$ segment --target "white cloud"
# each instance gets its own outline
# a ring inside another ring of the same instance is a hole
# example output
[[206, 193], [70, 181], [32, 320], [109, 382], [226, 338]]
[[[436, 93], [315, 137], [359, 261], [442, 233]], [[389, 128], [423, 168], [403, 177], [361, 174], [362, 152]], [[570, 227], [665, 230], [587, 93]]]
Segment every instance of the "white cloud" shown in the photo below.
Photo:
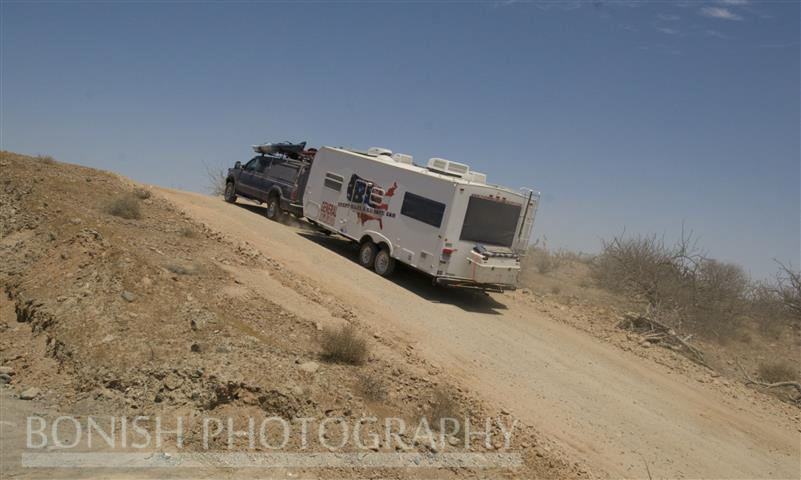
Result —
[[707, 29], [704, 33], [709, 36], [721, 39], [731, 39], [731, 37], [720, 32], [716, 30], [711, 29]]
[[737, 21], [742, 20], [741, 16], [734, 13], [727, 8], [713, 7], [705, 7], [701, 9], [701, 13], [706, 16], [713, 18], [723, 19], [728, 20], [733, 20]]

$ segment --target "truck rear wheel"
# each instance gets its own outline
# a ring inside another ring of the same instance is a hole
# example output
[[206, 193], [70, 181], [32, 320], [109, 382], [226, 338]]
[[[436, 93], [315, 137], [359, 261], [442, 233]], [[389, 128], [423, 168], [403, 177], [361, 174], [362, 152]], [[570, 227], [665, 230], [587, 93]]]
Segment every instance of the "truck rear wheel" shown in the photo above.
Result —
[[224, 194], [224, 200], [229, 203], [235, 203], [237, 198], [235, 189], [235, 185], [233, 181], [231, 181], [226, 183]]
[[392, 274], [395, 268], [396, 261], [391, 256], [389, 250], [385, 248], [381, 248], [375, 256], [374, 265], [374, 269], [377, 274], [383, 277], [386, 277]]
[[372, 268], [376, 257], [376, 245], [372, 241], [368, 240], [360, 245], [358, 260], [360, 264], [366, 268]]
[[280, 207], [280, 203], [278, 198], [274, 196], [271, 196], [267, 203], [266, 212], [266, 217], [271, 220], [278, 220], [281, 212]]

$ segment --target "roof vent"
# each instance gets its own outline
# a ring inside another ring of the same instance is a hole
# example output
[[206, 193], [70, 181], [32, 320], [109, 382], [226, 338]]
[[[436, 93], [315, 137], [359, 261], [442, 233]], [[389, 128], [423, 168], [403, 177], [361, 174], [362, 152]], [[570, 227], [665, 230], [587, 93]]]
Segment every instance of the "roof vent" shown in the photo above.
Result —
[[396, 153], [392, 155], [392, 157], [396, 162], [401, 163], [412, 165], [413, 163], [413, 156], [411, 155], [399, 153]]
[[486, 174], [478, 172], [472, 171], [470, 171], [467, 176], [466, 178], [471, 181], [475, 183], [486, 184], [487, 178]]
[[388, 149], [380, 147], [370, 147], [367, 151], [367, 155], [372, 156], [376, 156], [384, 155], [388, 156], [392, 155], [392, 151]]
[[434, 171], [463, 178], [467, 176], [470, 170], [468, 165], [444, 159], [440, 158], [431, 158], [428, 163], [428, 169]]

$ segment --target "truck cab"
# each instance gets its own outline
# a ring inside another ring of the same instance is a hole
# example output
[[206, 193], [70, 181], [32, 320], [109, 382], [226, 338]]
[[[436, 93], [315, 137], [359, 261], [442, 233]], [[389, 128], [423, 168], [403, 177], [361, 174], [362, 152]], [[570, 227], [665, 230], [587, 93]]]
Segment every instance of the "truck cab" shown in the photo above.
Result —
[[234, 167], [229, 169], [227, 176], [224, 197], [227, 202], [234, 203], [239, 196], [267, 204], [266, 216], [271, 219], [277, 219], [282, 212], [290, 213], [298, 217], [303, 217], [303, 193], [311, 161], [307, 158], [290, 158], [289, 156], [278, 153], [257, 155], [244, 164], [237, 161]]

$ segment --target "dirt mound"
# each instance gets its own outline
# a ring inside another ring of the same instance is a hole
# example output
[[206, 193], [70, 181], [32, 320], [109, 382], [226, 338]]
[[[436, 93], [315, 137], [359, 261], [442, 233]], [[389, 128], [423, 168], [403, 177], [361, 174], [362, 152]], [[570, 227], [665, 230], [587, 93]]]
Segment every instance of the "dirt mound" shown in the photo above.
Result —
[[[320, 322], [294, 313], [231, 273], [233, 269], [268, 276], [296, 289], [307, 304], [325, 311], [338, 321], [354, 323], [381, 353], [394, 345], [374, 336], [357, 321], [347, 305], [290, 273], [278, 260], [189, 218], [161, 195], [111, 173], [3, 152], [0, 156], [0, 284], [6, 297], [1, 302], [0, 364], [15, 371], [9, 386], [18, 392], [33, 386], [39, 389], [36, 399], [60, 411], [96, 415], [182, 415], [190, 418], [188, 430], [198, 433], [200, 416], [244, 418], [253, 417], [387, 417], [417, 418], [428, 409], [435, 390], [448, 384], [407, 351], [386, 357], [374, 352], [364, 367], [325, 363], [319, 353]], [[438, 476], [574, 476], [583, 474], [574, 465], [534, 450], [539, 441], [531, 426], [519, 426], [513, 445], [527, 448], [522, 469], [487, 472], [473, 469], [439, 471]], [[364, 398], [360, 383], [366, 374], [386, 385], [388, 394], [379, 404]], [[487, 410], [481, 402], [453, 388], [455, 399], [467, 416], [484, 417]], [[328, 472], [325, 476], [404, 477], [404, 470], [354, 470]], [[139, 216], [123, 215], [108, 207], [122, 197], [134, 202]], [[201, 448], [195, 437], [189, 447]], [[325, 450], [319, 444], [310, 449]]]

